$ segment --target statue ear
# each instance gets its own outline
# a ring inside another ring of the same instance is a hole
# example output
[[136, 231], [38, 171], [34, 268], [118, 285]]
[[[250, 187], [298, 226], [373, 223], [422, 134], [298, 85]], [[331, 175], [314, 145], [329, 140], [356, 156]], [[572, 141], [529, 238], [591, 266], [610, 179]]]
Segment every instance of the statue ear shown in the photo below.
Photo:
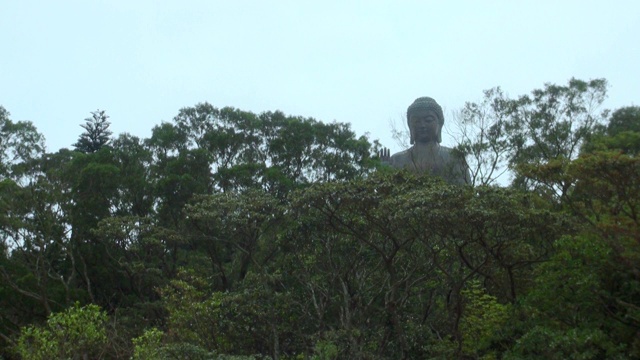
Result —
[[439, 126], [438, 132], [437, 135], [437, 142], [440, 143], [442, 142], [442, 134], [441, 136], [442, 128], [444, 126]]
[[410, 129], [410, 145], [414, 145], [415, 142], [413, 130], [410, 126], [409, 131]]

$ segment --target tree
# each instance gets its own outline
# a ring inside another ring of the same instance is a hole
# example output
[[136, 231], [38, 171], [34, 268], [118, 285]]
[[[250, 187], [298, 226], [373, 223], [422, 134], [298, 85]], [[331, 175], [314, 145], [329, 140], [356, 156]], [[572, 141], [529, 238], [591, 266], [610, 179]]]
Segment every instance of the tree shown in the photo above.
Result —
[[105, 110], [97, 110], [91, 113], [93, 117], [85, 119], [85, 124], [80, 126], [85, 130], [79, 137], [77, 142], [73, 144], [76, 151], [87, 153], [93, 153], [99, 150], [104, 146], [109, 144], [112, 133], [109, 129], [110, 123], [108, 120], [109, 116], [107, 116]]
[[545, 84], [544, 88], [532, 90], [531, 95], [523, 95], [511, 100], [499, 87], [486, 91], [482, 103], [467, 103], [461, 113], [462, 128], [477, 127], [477, 131], [463, 132], [463, 139], [458, 149], [469, 156], [477, 183], [492, 183], [507, 165], [513, 176], [513, 185], [542, 192], [556, 199], [560, 199], [566, 196], [573, 184], [565, 181], [552, 184], [541, 183], [527, 175], [527, 169], [532, 166], [556, 163], [560, 166], [577, 157], [583, 144], [597, 127], [604, 122], [608, 112], [596, 113], [606, 97], [607, 82], [603, 79], [584, 81], [573, 78], [565, 85]]
[[[389, 357], [478, 356], [504, 351], [501, 326], [507, 322], [507, 303], [515, 303], [529, 291], [531, 270], [550, 256], [552, 242], [567, 230], [564, 218], [552, 213], [526, 194], [508, 189], [481, 187], [475, 189], [450, 186], [436, 179], [393, 172], [376, 174], [356, 180], [316, 183], [282, 198], [258, 189], [240, 194], [224, 193], [194, 197], [194, 203], [185, 207], [188, 224], [182, 232], [193, 246], [183, 248], [191, 260], [161, 291], [169, 316], [166, 331], [168, 343], [194, 346], [203, 350], [232, 354], [263, 354], [275, 358], [301, 356], [313, 348], [317, 354], [333, 354], [344, 358]], [[201, 266], [201, 253], [209, 256], [210, 266]], [[105, 230], [114, 232], [123, 225], [105, 224]]]
[[222, 291], [233, 290], [247, 275], [252, 270], [258, 273], [262, 273], [263, 269], [272, 258], [275, 252], [273, 240], [281, 229], [283, 219], [282, 208], [273, 196], [263, 191], [257, 190], [252, 190], [241, 194], [225, 193], [197, 197], [192, 205], [187, 206], [185, 210], [186, 215], [189, 220], [189, 229], [186, 233], [194, 251], [202, 251], [210, 259], [211, 273], [211, 281], [215, 289]]
[[[587, 104], [598, 105], [605, 83], [573, 80], [566, 86], [547, 85], [531, 94], [511, 100], [498, 89], [487, 91], [482, 104], [468, 104], [462, 115], [469, 131], [460, 148], [475, 163], [476, 186], [452, 186], [436, 178], [390, 169], [375, 170], [372, 147], [366, 137], [356, 137], [348, 125], [271, 112], [258, 114], [203, 104], [181, 109], [173, 121], [155, 127], [149, 140], [124, 134], [92, 150], [49, 153], [13, 151], [38, 136], [27, 127], [4, 127], [12, 143], [2, 142], [4, 171], [0, 185], [0, 357], [10, 357], [9, 348], [24, 351], [23, 356], [146, 358], [384, 358], [536, 358], [613, 358], [638, 357], [640, 322], [639, 182], [638, 153], [640, 138], [628, 119], [635, 119], [633, 108], [614, 112], [608, 128]], [[87, 342], [81, 335], [102, 334], [104, 312], [110, 315], [108, 342]], [[505, 168], [514, 173], [513, 187], [489, 186]], [[75, 302], [97, 304], [100, 317], [82, 318]], [[97, 327], [66, 326], [75, 322]], [[44, 322], [55, 317], [61, 320], [49, 325]]]
[[595, 150], [616, 149], [630, 155], [636, 155], [640, 153], [640, 107], [636, 106], [631, 106], [618, 109], [611, 114], [607, 127], [592, 136], [588, 144], [584, 147], [583, 152], [592, 152]]
[[[564, 209], [573, 216], [578, 225], [579, 232], [562, 238], [555, 243], [556, 251], [550, 261], [539, 268], [536, 278], [536, 285], [524, 302], [531, 320], [525, 324], [526, 329], [512, 350], [513, 359], [536, 354], [558, 359], [576, 356], [587, 359], [612, 358], [635, 358], [640, 356], [640, 269], [640, 161], [635, 152], [628, 149], [640, 149], [638, 132], [625, 130], [612, 131], [613, 136], [600, 135], [594, 138], [580, 156], [563, 167], [542, 165], [529, 171], [527, 175], [539, 182], [556, 183], [560, 180], [575, 184], [563, 201]], [[541, 352], [541, 343], [547, 344], [545, 352]]]
[[107, 316], [97, 305], [89, 305], [82, 307], [78, 304], [63, 312], [51, 314], [47, 321], [46, 327], [29, 326], [23, 329], [18, 340], [17, 350], [23, 360], [72, 359], [100, 359], [104, 357], [105, 346], [107, 342], [106, 329]]
[[158, 141], [162, 132], [166, 140], [172, 132], [181, 148], [174, 148], [180, 153], [197, 150], [204, 160], [208, 162], [208, 166], [201, 171], [211, 171], [210, 179], [214, 182], [211, 191], [244, 191], [248, 189], [265, 188], [282, 196], [294, 188], [314, 182], [353, 178], [370, 172], [374, 166], [371, 156], [371, 146], [366, 137], [357, 138], [348, 124], [335, 123], [325, 124], [314, 119], [297, 116], [288, 116], [279, 111], [256, 114], [228, 107], [218, 109], [207, 103], [203, 103], [187, 108], [183, 108], [174, 119], [175, 125], [164, 124], [162, 129], [158, 128]]
[[153, 191], [153, 183], [151, 177], [151, 168], [153, 160], [151, 150], [145, 145], [143, 140], [125, 133], [117, 137], [111, 144], [111, 151], [113, 164], [119, 169], [119, 178], [118, 193], [111, 205], [114, 207], [114, 214], [118, 216], [133, 216], [146, 217], [154, 214], [154, 207], [155, 201]]
[[306, 343], [301, 339], [307, 334], [304, 330], [307, 326], [297, 314], [291, 292], [281, 287], [279, 274], [261, 275], [253, 273], [234, 291], [211, 291], [205, 278], [191, 271], [184, 270], [161, 291], [169, 314], [168, 319], [167, 342], [174, 345], [183, 344], [219, 354], [240, 355], [249, 356], [257, 353], [259, 358], [288, 358], [304, 352]]
[[72, 157], [75, 153], [67, 150], [57, 154], [47, 154], [37, 161], [30, 162], [35, 177], [27, 184], [21, 185], [9, 180], [0, 182], [0, 232], [5, 253], [0, 264], [0, 288], [3, 293], [2, 298], [0, 330], [1, 337], [11, 343], [10, 337], [23, 325], [47, 317], [50, 313], [64, 308], [83, 295], [76, 287], [78, 274], [75, 267], [76, 258], [70, 245], [69, 234], [71, 200], [67, 193], [70, 188], [67, 170]]
[[484, 91], [484, 98], [481, 103], [475, 103], [467, 102], [462, 110], [457, 114], [455, 119], [458, 127], [457, 139], [458, 143], [455, 150], [464, 155], [470, 170], [471, 184], [476, 185], [491, 185], [508, 172], [509, 168], [508, 163], [510, 153], [513, 149], [506, 128], [507, 115], [505, 107], [507, 102], [504, 94], [499, 87]]
[[618, 109], [611, 114], [607, 128], [607, 135], [614, 136], [622, 132], [630, 131], [633, 132], [640, 132], [640, 106], [629, 106]]
[[45, 151], [44, 138], [36, 129], [31, 122], [25, 121], [12, 122], [9, 118], [10, 114], [4, 107], [0, 106], [0, 180], [7, 178], [18, 180], [23, 176], [27, 166], [26, 164], [42, 155]]
[[[528, 274], [536, 264], [549, 258], [553, 239], [563, 233], [565, 224], [562, 217], [540, 208], [526, 195], [508, 189], [490, 188], [462, 188], [445, 184], [429, 177], [416, 178], [402, 171], [343, 183], [316, 184], [294, 195], [291, 206], [292, 226], [280, 241], [287, 260], [283, 264], [290, 282], [310, 299], [299, 304], [299, 311], [315, 329], [313, 338], [333, 341], [344, 358], [389, 357], [422, 358], [436, 355], [454, 357], [463, 355], [465, 341], [477, 342], [468, 349], [487, 348], [487, 344], [478, 345], [478, 339], [465, 338], [461, 323], [465, 317], [465, 299], [463, 291], [474, 281], [481, 281], [489, 293], [502, 302], [514, 302], [529, 289]], [[440, 344], [444, 348], [434, 351], [428, 344]]]

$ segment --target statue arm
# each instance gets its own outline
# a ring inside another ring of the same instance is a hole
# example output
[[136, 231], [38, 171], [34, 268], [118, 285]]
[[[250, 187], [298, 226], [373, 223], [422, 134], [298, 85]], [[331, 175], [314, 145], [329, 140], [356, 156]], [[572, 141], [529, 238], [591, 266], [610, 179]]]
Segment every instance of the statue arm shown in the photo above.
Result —
[[470, 174], [469, 167], [464, 156], [462, 156], [458, 161], [458, 172], [462, 181], [462, 184], [471, 185], [472, 185]]
[[472, 184], [468, 165], [464, 156], [463, 155], [448, 148], [442, 148], [443, 150], [442, 154], [446, 160], [445, 163], [448, 163], [450, 173], [449, 171], [448, 178], [450, 183], [460, 185], [470, 185]]
[[464, 160], [462, 164], [463, 168], [464, 177], [465, 179], [465, 184], [470, 185], [472, 185], [471, 178], [470, 174], [469, 167], [466, 162], [466, 160]]

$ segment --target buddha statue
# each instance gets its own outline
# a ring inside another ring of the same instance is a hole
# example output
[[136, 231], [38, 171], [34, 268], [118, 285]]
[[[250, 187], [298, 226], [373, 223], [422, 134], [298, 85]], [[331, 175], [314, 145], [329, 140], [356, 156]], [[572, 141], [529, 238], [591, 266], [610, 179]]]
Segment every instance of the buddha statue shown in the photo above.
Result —
[[390, 156], [388, 149], [383, 149], [380, 155], [383, 162], [395, 168], [405, 168], [420, 174], [429, 174], [440, 177], [452, 184], [471, 184], [468, 168], [464, 157], [456, 156], [451, 149], [440, 145], [442, 128], [444, 123], [444, 118], [442, 109], [435, 100], [429, 97], [419, 97], [407, 108], [407, 119], [410, 132], [410, 142], [412, 146], [408, 149], [394, 154]]

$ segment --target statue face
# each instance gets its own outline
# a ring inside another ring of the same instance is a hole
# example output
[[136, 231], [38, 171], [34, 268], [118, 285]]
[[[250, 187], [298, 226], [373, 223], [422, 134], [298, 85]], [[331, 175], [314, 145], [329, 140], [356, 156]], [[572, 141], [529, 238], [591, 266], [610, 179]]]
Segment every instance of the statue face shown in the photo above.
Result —
[[409, 123], [413, 138], [417, 143], [438, 142], [438, 135], [440, 128], [439, 120], [437, 115], [433, 110], [414, 110], [410, 116]]

